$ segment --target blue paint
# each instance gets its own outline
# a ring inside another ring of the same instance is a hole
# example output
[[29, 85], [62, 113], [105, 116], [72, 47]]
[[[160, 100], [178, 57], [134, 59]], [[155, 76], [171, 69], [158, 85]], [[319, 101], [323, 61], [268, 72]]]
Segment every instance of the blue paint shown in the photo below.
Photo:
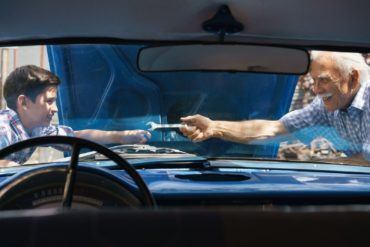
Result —
[[[205, 72], [169, 72], [165, 73], [151, 72], [139, 72], [136, 66], [137, 62], [137, 52], [141, 46], [135, 45], [67, 45], [63, 46], [49, 46], [48, 51], [51, 68], [63, 81], [58, 94], [59, 118], [62, 123], [77, 129], [95, 128], [108, 130], [127, 129], [147, 129], [146, 122], [151, 121], [165, 123], [178, 123], [180, 117], [197, 113], [205, 115], [213, 119], [232, 120], [263, 119], [278, 119], [288, 111], [297, 81], [297, 77], [284, 75], [247, 73]], [[210, 140], [195, 145], [179, 134], [174, 131], [161, 132], [156, 130], [152, 135], [151, 144], [169, 146], [196, 153], [206, 156], [225, 156], [243, 152], [246, 156], [269, 157], [274, 157], [277, 152], [278, 144], [262, 145], [248, 145], [234, 144], [218, 140]]]

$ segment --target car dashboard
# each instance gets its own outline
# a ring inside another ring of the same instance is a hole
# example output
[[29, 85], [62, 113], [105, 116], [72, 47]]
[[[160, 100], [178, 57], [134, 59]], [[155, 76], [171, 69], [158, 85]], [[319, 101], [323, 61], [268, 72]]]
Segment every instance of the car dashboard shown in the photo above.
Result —
[[[0, 243], [5, 246], [24, 246], [31, 243], [37, 246], [117, 246], [123, 243], [131, 245], [142, 246], [162, 245], [169, 246], [245, 246], [249, 244], [258, 244], [262, 246], [270, 246], [276, 242], [311, 246], [318, 243], [333, 244], [340, 246], [362, 243], [367, 240], [366, 231], [370, 217], [370, 176], [365, 167], [356, 167], [357, 171], [348, 171], [351, 167], [342, 167], [343, 171], [332, 171], [339, 168], [332, 165], [256, 160], [229, 160], [221, 159], [209, 160], [201, 166], [197, 160], [189, 169], [189, 161], [177, 162], [160, 159], [155, 161], [148, 159], [130, 159], [129, 163], [135, 167], [154, 197], [155, 205], [142, 207], [125, 195], [126, 201], [122, 203], [96, 189], [98, 187], [108, 188], [111, 196], [116, 190], [115, 186], [94, 176], [88, 178], [77, 175], [74, 198], [71, 209], [61, 208], [60, 202], [63, 191], [63, 183], [55, 184], [55, 175], [49, 174], [43, 181], [47, 185], [36, 188], [30, 193], [25, 192], [13, 206], [12, 210], [3, 210], [0, 216], [0, 230], [3, 234]], [[127, 173], [111, 161], [81, 162], [80, 167], [99, 166], [96, 171], [104, 171], [111, 175], [109, 182], [117, 179], [134, 186]], [[46, 164], [35, 167], [30, 166], [2, 169], [0, 175], [0, 186], [6, 184], [30, 170], [62, 166], [59, 164]], [[83, 180], [82, 186], [77, 181]]]
[[[368, 167], [353, 167], [325, 164], [254, 160], [238, 160], [216, 159], [207, 161], [203, 164], [198, 160], [169, 160], [158, 158], [154, 159], [132, 159], [128, 160], [136, 169], [150, 190], [158, 207], [230, 206], [238, 206], [249, 205], [266, 207], [283, 206], [292, 206], [354, 204], [367, 205], [370, 201], [370, 176], [367, 172]], [[117, 166], [111, 161], [101, 161], [97, 162], [80, 162], [82, 166], [93, 166], [106, 171], [116, 179], [134, 186], [126, 172]], [[36, 168], [40, 169], [44, 166], [58, 166], [58, 163], [44, 165], [30, 166], [2, 169], [0, 173], [0, 183], [2, 187], [20, 174]], [[56, 186], [50, 178], [46, 183], [51, 183], [36, 193], [40, 197], [50, 198], [61, 197], [63, 190], [62, 184]], [[90, 200], [96, 200], [94, 192], [86, 188], [79, 191]], [[98, 207], [113, 205], [103, 200], [92, 204]], [[40, 201], [38, 197], [27, 199], [30, 207], [37, 204], [32, 199]], [[343, 168], [342, 171], [333, 171], [339, 167]]]

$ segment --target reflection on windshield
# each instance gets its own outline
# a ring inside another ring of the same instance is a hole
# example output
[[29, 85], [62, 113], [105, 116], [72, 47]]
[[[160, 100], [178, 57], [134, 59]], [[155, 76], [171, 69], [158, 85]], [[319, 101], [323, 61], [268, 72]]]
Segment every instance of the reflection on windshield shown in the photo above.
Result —
[[[369, 101], [369, 87], [365, 75], [368, 71], [363, 58], [362, 65], [356, 58], [351, 60], [351, 55], [344, 57], [363, 66], [355, 73], [351, 72], [347, 77], [331, 74], [330, 69], [336, 64], [326, 64], [326, 70], [319, 71], [312, 66], [311, 73], [300, 77], [291, 75], [270, 74], [214, 72], [142, 72], [137, 69], [137, 52], [145, 45], [55, 45], [44, 47], [43, 60], [31, 62], [56, 75], [60, 82], [57, 86], [57, 91], [43, 91], [45, 104], [50, 104], [49, 113], [42, 115], [36, 110], [29, 115], [32, 121], [44, 117], [45, 122], [66, 127], [54, 128], [35, 134], [29, 130], [35, 127], [11, 115], [20, 123], [31, 127], [18, 132], [5, 126], [10, 126], [3, 106], [1, 126], [3, 133], [2, 147], [27, 138], [42, 135], [72, 135], [78, 133], [82, 137], [91, 138], [109, 147], [119, 144], [131, 144], [117, 146], [112, 149], [128, 158], [149, 158], [158, 155], [165, 157], [171, 155], [198, 155], [208, 157], [231, 157], [313, 161], [322, 160], [336, 160], [340, 163], [358, 164], [370, 157], [369, 106], [361, 103]], [[39, 147], [27, 156], [16, 155], [16, 162], [23, 164], [43, 163], [62, 160], [71, 154], [63, 150], [46, 147]], [[30, 61], [29, 50], [40, 51], [40, 47], [21, 47], [17, 53], [18, 68], [25, 61]], [[115, 134], [122, 130], [121, 139], [94, 139], [101, 132], [88, 132], [91, 130], [99, 130]], [[212, 124], [198, 125], [194, 119], [187, 120], [183, 117], [203, 115]], [[280, 124], [270, 126], [261, 132], [266, 123], [262, 121], [267, 121]], [[94, 160], [105, 159], [102, 155], [94, 154]], [[351, 84], [344, 78], [350, 78], [360, 84]], [[214, 122], [223, 127], [216, 130]], [[9, 107], [17, 107], [7, 102]], [[84, 157], [92, 157], [90, 152]], [[250, 124], [257, 120], [256, 124]]]

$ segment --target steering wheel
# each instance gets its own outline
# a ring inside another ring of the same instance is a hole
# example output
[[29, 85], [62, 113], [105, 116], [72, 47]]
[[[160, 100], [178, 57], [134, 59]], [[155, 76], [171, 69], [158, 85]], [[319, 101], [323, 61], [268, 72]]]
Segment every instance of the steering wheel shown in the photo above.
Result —
[[[121, 194], [126, 195], [130, 194], [137, 198], [134, 199], [140, 202], [144, 206], [155, 206], [155, 202], [153, 197], [145, 183], [138, 173], [127, 161], [117, 154], [109, 149], [101, 145], [91, 141], [79, 138], [66, 136], [45, 136], [25, 140], [6, 147], [0, 151], [0, 159], [4, 159], [7, 156], [27, 148], [43, 145], [58, 144], [64, 144], [72, 147], [72, 153], [70, 162], [68, 166], [65, 166], [67, 173], [64, 184], [64, 188], [62, 200], [62, 208], [71, 208], [76, 176], [78, 166], [80, 150], [86, 148], [102, 154], [114, 162], [124, 170], [126, 171], [138, 188], [140, 196], [135, 195], [132, 193], [128, 193], [127, 188], [128, 186], [121, 186]], [[16, 182], [11, 183], [0, 191], [0, 202], [9, 198], [9, 194], [17, 188], [25, 184], [31, 180], [36, 178], [40, 173], [40, 169], [35, 169], [35, 172], [27, 172], [19, 178], [18, 177]], [[84, 167], [84, 173], [96, 173], [103, 174], [107, 180], [112, 179], [103, 169], [91, 167]], [[55, 172], [57, 170], [48, 168], [41, 173]]]

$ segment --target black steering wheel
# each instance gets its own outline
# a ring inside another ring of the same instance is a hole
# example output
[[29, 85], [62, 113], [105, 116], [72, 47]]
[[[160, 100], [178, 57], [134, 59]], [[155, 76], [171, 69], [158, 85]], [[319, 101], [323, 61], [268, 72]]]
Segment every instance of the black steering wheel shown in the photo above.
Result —
[[[24, 149], [36, 146], [43, 146], [53, 144], [65, 144], [72, 147], [72, 153], [70, 163], [67, 168], [67, 172], [62, 199], [62, 207], [67, 209], [71, 207], [77, 169], [79, 159], [80, 149], [86, 148], [97, 152], [105, 156], [116, 163], [119, 166], [132, 178], [134, 183], [138, 186], [140, 197], [136, 199], [144, 206], [155, 206], [155, 202], [153, 197], [145, 183], [138, 173], [127, 161], [117, 154], [109, 149], [101, 145], [91, 141], [79, 138], [66, 136], [46, 136], [42, 137], [33, 138], [10, 145], [0, 151], [0, 159], [3, 159], [7, 156]], [[4, 191], [0, 191], [0, 203], [4, 197], [5, 199], [9, 187]], [[17, 180], [24, 181], [33, 177], [28, 174], [26, 177]], [[94, 170], [94, 167], [90, 167], [86, 170]], [[14, 186], [18, 186], [16, 182]]]

